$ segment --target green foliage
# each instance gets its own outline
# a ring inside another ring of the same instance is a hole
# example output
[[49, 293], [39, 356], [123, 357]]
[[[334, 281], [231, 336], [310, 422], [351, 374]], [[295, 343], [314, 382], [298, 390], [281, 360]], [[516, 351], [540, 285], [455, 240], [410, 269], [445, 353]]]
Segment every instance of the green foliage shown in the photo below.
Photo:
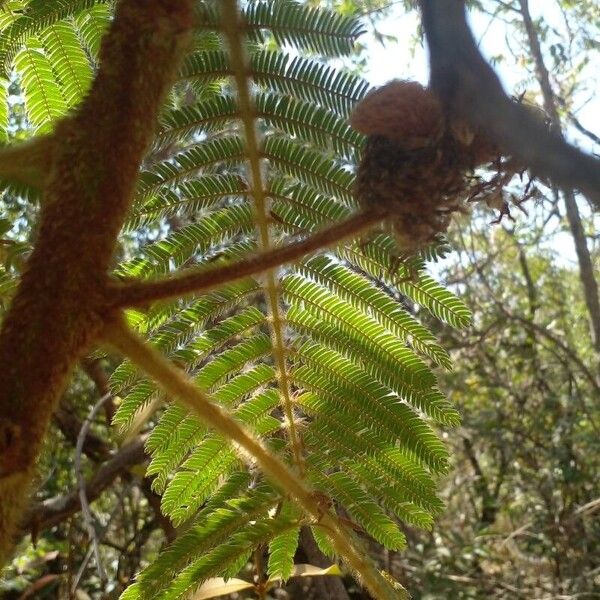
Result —
[[[292, 573], [294, 564], [294, 558], [298, 545], [300, 532], [300, 528], [296, 527], [282, 533], [271, 539], [268, 546], [269, 555], [268, 568], [268, 574], [270, 579], [280, 578], [284, 581], [288, 579]], [[285, 502], [279, 512], [288, 519], [293, 520], [297, 510], [293, 504]]]
[[[384, 559], [416, 598], [588, 597], [598, 593], [600, 465], [597, 355], [590, 341], [586, 307], [554, 197], [542, 187], [539, 198], [523, 206], [530, 214], [492, 228], [488, 212], [461, 223], [451, 258], [444, 239], [406, 258], [390, 236], [377, 231], [277, 270], [270, 285], [266, 275], [233, 282], [205, 294], [128, 311], [128, 321], [307, 480], [324, 512], [340, 515], [349, 538], [383, 564], [380, 543], [392, 551]], [[184, 268], [218, 266], [249, 255], [260, 247], [257, 223], [265, 216], [273, 245], [286, 244], [356, 213], [352, 179], [364, 140], [348, 126], [349, 113], [370, 87], [359, 76], [373, 44], [355, 37], [366, 28], [374, 40], [388, 41], [399, 11], [418, 8], [415, 0], [324, 0], [241, 2], [249, 25], [245, 33], [254, 122], [261, 135], [262, 169], [269, 211], [259, 216], [248, 171], [241, 107], [219, 19], [219, 1], [199, 1], [195, 41], [162, 114], [153, 145], [143, 165], [135, 201], [117, 251], [117, 278], [157, 278]], [[25, 542], [0, 586], [0, 595], [47, 597], [116, 597], [145, 564], [124, 598], [186, 598], [213, 575], [292, 579], [301, 528], [309, 530], [321, 551], [336, 561], [327, 526], [307, 517], [242, 455], [126, 362], [108, 356], [112, 388], [121, 395], [111, 431], [100, 414], [88, 438], [108, 451], [120, 442], [120, 430], [143, 433], [150, 460], [143, 482], [136, 466], [91, 504], [109, 585], [98, 577], [80, 515], [40, 532], [35, 545]], [[111, 18], [114, 1], [6, 0], [0, 5], [0, 144], [48, 131], [81, 101], [96, 70], [100, 43]], [[599, 7], [593, 0], [561, 0], [543, 15], [530, 3], [567, 136], [585, 145], [593, 122], [593, 50], [598, 48]], [[38, 193], [20, 183], [2, 187], [0, 229], [0, 314], [10, 302], [35, 236]], [[505, 38], [525, 42], [497, 48], [494, 58], [513, 70], [516, 94], [535, 99], [534, 70], [517, 1], [500, 2], [467, 1], [469, 8], [486, 12], [482, 41]], [[36, 499], [51, 501], [75, 489], [72, 439], [54, 425], [39, 467], [41, 485]], [[64, 398], [71, 417], [83, 421], [97, 391], [80, 372]], [[598, 263], [597, 216], [581, 213], [593, 262]], [[464, 416], [461, 428], [447, 436], [450, 453], [441, 442], [438, 429], [459, 424], [458, 411], [438, 388], [437, 377]], [[162, 549], [165, 521], [157, 518], [157, 503], [178, 528], [177, 541]], [[435, 273], [456, 284], [468, 307], [426, 273], [425, 263], [433, 263]], [[302, 460], [296, 463], [286, 410], [291, 404]], [[81, 568], [79, 590], [68, 590], [65, 574]], [[397, 34], [414, 49], [421, 32], [407, 37], [401, 21]], [[92, 457], [83, 473], [91, 479], [101, 463]], [[509, 193], [520, 197], [525, 181], [511, 183]], [[474, 325], [459, 332], [470, 320], [469, 308], [477, 314]]]
[[[458, 413], [437, 389], [435, 368], [451, 368], [449, 355], [418, 317], [419, 308], [456, 327], [466, 326], [471, 314], [461, 301], [425, 273], [425, 259], [436, 259], [446, 248], [438, 242], [418, 256], [407, 259], [388, 234], [372, 232], [356, 240], [278, 269], [273, 278], [257, 277], [229, 283], [209, 293], [129, 312], [129, 322], [194, 378], [197, 384], [284, 458], [325, 498], [323, 511], [347, 513], [357, 541], [366, 536], [395, 551], [407, 545], [401, 522], [428, 529], [444, 506], [436, 493], [437, 478], [448, 469], [448, 453], [435, 427], [458, 424]], [[360, 209], [353, 193], [354, 174], [364, 139], [347, 125], [350, 108], [369, 90], [366, 82], [323, 63], [321, 58], [348, 55], [363, 27], [357, 20], [326, 10], [309, 8], [288, 0], [244, 3], [253, 123], [260, 135], [261, 171], [269, 204], [264, 215], [255, 200], [241, 118], [249, 116], [230, 80], [237, 66], [230, 63], [227, 46], [213, 31], [219, 26], [219, 2], [201, 2], [198, 7], [200, 29], [161, 119], [155, 142], [144, 165], [127, 228], [131, 243], [122, 247], [123, 259], [114, 273], [119, 277], [153, 278], [182, 268], [228, 262], [264, 246], [266, 220], [271, 243], [280, 244], [344, 219]], [[179, 405], [161, 406], [168, 400], [126, 360], [113, 371], [111, 386], [122, 398], [113, 422], [124, 429], [148, 420], [153, 424], [147, 443], [154, 490], [162, 494], [162, 510], [175, 524], [188, 530], [143, 571], [122, 597], [126, 600], [146, 598], [183, 598], [210, 577], [235, 575], [258, 546], [269, 546], [268, 575], [290, 578], [301, 525], [311, 524], [320, 547], [328, 547], [323, 533], [270, 485], [226, 439], [208, 429]], [[34, 0], [27, 5], [35, 24], [25, 26], [21, 16], [6, 25], [8, 34], [0, 47], [0, 60], [13, 64], [20, 79], [29, 120], [44, 131], [79, 102], [89, 86], [101, 35], [110, 14], [105, 3], [64, 1], [50, 10]]]
[[[443, 331], [444, 346], [456, 349], [461, 369], [443, 375], [444, 387], [453, 389], [453, 398], [464, 416], [459, 436], [453, 436], [453, 476], [446, 479], [442, 493], [448, 505], [436, 522], [436, 536], [419, 536], [420, 543], [409, 545], [403, 560], [412, 579], [409, 589], [418, 589], [424, 596], [472, 599], [503, 598], [508, 587], [518, 586], [524, 597], [532, 597], [554, 587], [572, 595], [593, 596], [597, 588], [593, 574], [598, 567], [600, 524], [593, 511], [599, 496], [599, 432], [598, 380], [590, 374], [596, 364], [578, 274], [567, 262], [558, 243], [549, 247], [538, 243], [542, 230], [548, 238], [559, 223], [549, 224], [544, 230], [537, 224], [522, 222], [513, 230], [499, 228], [490, 233], [488, 213], [469, 226], [464, 223], [457, 241], [458, 250], [447, 264], [448, 278], [463, 282], [464, 296], [477, 315], [475, 324], [466, 331]], [[539, 212], [554, 210], [550, 204]], [[475, 269], [478, 277], [468, 277]], [[472, 500], [465, 503], [465, 492]]]
[[[12, 68], [20, 82], [25, 99], [26, 114], [32, 125], [42, 132], [50, 130], [56, 119], [64, 116], [68, 109], [77, 106], [86, 93], [90, 85], [101, 38], [109, 22], [110, 16], [110, 5], [99, 0], [60, 0], [49, 2], [42, 0], [22, 0], [4, 3], [0, 10], [0, 69], [8, 77]], [[5, 106], [5, 98], [0, 98], [0, 102]], [[0, 107], [0, 115], [4, 109]]]
[[[424, 260], [415, 258], [410, 268], [402, 262], [392, 239], [381, 234], [281, 269], [278, 306], [282, 316], [287, 391], [281, 389], [281, 378], [273, 365], [277, 350], [270, 311], [261, 303], [261, 279], [248, 279], [197, 298], [155, 307], [136, 325], [194, 376], [197, 383], [274, 448], [289, 452], [289, 431], [281, 416], [286, 394], [291, 394], [308, 480], [336, 506], [344, 507], [359, 529], [387, 547], [399, 550], [406, 544], [398, 520], [429, 529], [442, 504], [435, 493], [435, 477], [447, 468], [448, 454], [429, 421], [456, 425], [458, 414], [437, 389], [432, 366], [450, 367], [449, 355], [403, 303], [404, 296], [457, 327], [467, 324], [470, 316], [462, 302], [424, 273]], [[349, 107], [369, 89], [365, 82], [312, 60], [261, 47], [272, 35], [280, 44], [330, 54], [350, 49], [347, 40], [361, 30], [355, 22], [286, 3], [251, 3], [246, 9], [251, 26], [250, 60], [253, 76], [256, 127], [261, 131], [266, 191], [271, 200], [272, 234], [278, 240], [287, 234], [304, 235], [329, 222], [342, 220], [357, 208], [352, 190], [354, 169], [362, 148], [362, 137], [347, 126]], [[245, 172], [246, 154], [238, 123], [241, 109], [227, 82], [232, 70], [226, 50], [213, 48], [192, 53], [181, 72], [180, 87], [196, 82], [223, 82], [223, 93], [172, 108], [164, 113], [155, 145], [162, 159], [148, 166], [141, 179], [129, 227], [151, 227], [177, 219], [177, 227], [119, 268], [122, 275], [148, 277], [186, 265], [233, 259], [256, 245], [251, 185]], [[230, 496], [221, 494], [231, 478], [238, 477], [245, 464], [238, 453], [179, 406], [166, 408], [148, 439], [155, 489], [163, 494], [162, 509], [176, 524], [203, 523], [207, 503], [219, 511], [230, 511]], [[289, 529], [284, 518], [292, 508], [286, 503], [275, 519], [268, 516], [275, 500], [270, 495], [262, 506], [255, 497], [257, 537], [237, 522], [235, 536], [220, 535], [212, 551], [206, 545], [209, 534], [198, 528], [193, 541], [176, 542], [181, 572], [170, 587], [162, 575], [160, 598], [171, 598], [213, 575], [223, 574], [214, 561], [240, 566], [255, 543], [269, 543], [269, 574], [287, 579], [292, 569], [299, 527]], [[127, 426], [155, 394], [149, 381], [139, 380], [126, 362], [113, 374], [113, 388], [126, 391], [114, 422]], [[143, 583], [163, 566], [173, 568], [171, 549], [157, 559], [123, 598], [156, 597], [157, 588]], [[215, 26], [217, 15], [205, 5], [204, 21]], [[413, 281], [406, 277], [410, 271], [419, 273]], [[427, 255], [434, 258], [438, 250], [430, 248]]]
[[8, 82], [0, 79], [0, 143], [6, 142], [8, 138], [8, 127], [9, 115], [8, 106], [7, 102]]
[[59, 117], [63, 116], [67, 109], [67, 105], [53, 71], [51, 62], [35, 39], [31, 37], [26, 46], [15, 57], [15, 65], [22, 75], [22, 87], [28, 115], [31, 122], [42, 130], [47, 128], [42, 127], [54, 121]]
[[46, 54], [59, 80], [62, 84], [62, 92], [68, 107], [72, 108], [78, 105], [86, 93], [91, 83], [92, 73], [88, 59], [81, 45], [74, 27], [69, 23], [62, 21], [43, 30], [39, 36]]
[[248, 489], [249, 479], [246, 474], [238, 472], [232, 475], [223, 485], [220, 491], [198, 514], [193, 525], [164, 552], [161, 557], [140, 574], [137, 582], [122, 595], [122, 600], [132, 600], [140, 598], [155, 597], [174, 599], [183, 597], [208, 578], [230, 569], [230, 575], [239, 571], [255, 547], [297, 527], [298, 521], [296, 515], [286, 512], [274, 518], [268, 515], [268, 508], [277, 505], [277, 495], [271, 487], [263, 483]]
[[45, 30], [62, 21], [67, 21], [75, 17], [80, 17], [84, 11], [89, 10], [105, 0], [57, 0], [50, 2], [43, 0], [22, 0], [17, 2], [7, 2], [1, 7], [2, 31], [0, 46], [0, 62], [3, 72], [8, 73], [12, 61], [20, 48], [30, 37], [39, 35]]

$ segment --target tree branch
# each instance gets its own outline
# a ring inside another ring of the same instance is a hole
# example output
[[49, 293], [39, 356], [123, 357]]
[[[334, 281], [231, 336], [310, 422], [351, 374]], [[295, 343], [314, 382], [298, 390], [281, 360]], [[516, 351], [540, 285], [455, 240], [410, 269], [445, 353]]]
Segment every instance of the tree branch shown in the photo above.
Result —
[[579, 132], [591, 140], [595, 144], [600, 145], [600, 136], [599, 136], [584, 126], [574, 113], [567, 109], [567, 104], [564, 99], [555, 95], [556, 99], [563, 109], [568, 119]]
[[36, 137], [26, 142], [0, 148], [0, 178], [8, 182], [19, 183], [35, 189], [42, 190], [49, 174], [53, 157], [55, 145], [55, 138], [51, 135]]
[[[145, 437], [140, 437], [124, 446], [109, 460], [103, 464], [92, 478], [84, 487], [88, 502], [92, 502], [99, 497], [102, 492], [113, 483], [116, 478], [125, 471], [136, 465], [143, 463], [147, 459], [144, 451]], [[78, 489], [67, 494], [45, 500], [31, 508], [22, 526], [25, 531], [29, 530], [38, 531], [51, 527], [61, 522], [68, 517], [78, 512], [81, 507]]]
[[[53, 420], [57, 425], [64, 437], [75, 446], [80, 431], [83, 423], [75, 414], [75, 407], [64, 398], [53, 416]], [[107, 459], [110, 452], [109, 446], [99, 437], [91, 433], [87, 434], [83, 448], [83, 452], [90, 458], [95, 461], [102, 461]]]
[[[81, 367], [89, 378], [93, 381], [100, 396], [104, 396], [110, 393], [109, 378], [103, 367], [102, 362], [99, 358], [85, 357], [81, 362]], [[104, 410], [107, 425], [110, 425], [116, 409], [112, 397], [104, 404]]]
[[525, 327], [539, 334], [547, 339], [553, 344], [560, 348], [564, 354], [572, 360], [591, 385], [594, 390], [597, 397], [600, 397], [600, 382], [588, 368], [575, 351], [570, 348], [556, 336], [552, 334], [549, 330], [531, 321], [516, 314], [510, 313], [504, 306], [499, 305], [504, 315], [508, 318], [517, 321]]
[[101, 560], [98, 539], [97, 539], [93, 516], [90, 510], [86, 490], [86, 486], [81, 467], [81, 461], [83, 448], [87, 434], [98, 412], [106, 401], [112, 396], [108, 393], [99, 399], [93, 407], [84, 421], [77, 438], [74, 462], [78, 487], [79, 498], [85, 526], [88, 532], [89, 540], [93, 549], [95, 559], [99, 578], [103, 585], [106, 580], [106, 574]]
[[588, 196], [596, 210], [600, 210], [600, 161], [584, 153], [567, 143], [557, 134], [550, 132], [523, 107], [513, 101], [506, 95], [496, 74], [480, 54], [466, 20], [464, 2], [460, 0], [420, 0], [423, 18], [423, 25], [430, 50], [431, 86], [441, 99], [450, 115], [462, 117], [476, 128], [481, 128], [499, 145], [504, 153], [512, 155], [529, 168], [534, 175], [550, 180], [557, 187], [568, 189], [577, 189]]
[[[591, 337], [595, 351], [600, 354], [600, 297], [592, 260], [587, 244], [584, 228], [573, 191], [569, 189], [564, 191], [564, 197], [566, 213], [574, 243], [579, 265], [579, 273], [589, 317]], [[519, 0], [520, 9], [534, 62], [537, 76], [544, 100], [544, 108], [550, 117], [551, 125], [556, 134], [562, 136], [562, 128], [555, 95], [551, 85], [549, 72], [545, 64], [539, 38], [529, 10], [528, 0]]]
[[382, 214], [362, 212], [340, 223], [324, 229], [313, 234], [305, 240], [258, 253], [248, 258], [221, 267], [204, 270], [192, 269], [184, 271], [170, 278], [156, 281], [125, 283], [112, 283], [107, 290], [107, 301], [112, 308], [120, 308], [144, 305], [154, 301], [178, 297], [217, 287], [225, 283], [260, 273], [285, 263], [294, 261], [308, 254], [340, 242], [345, 239], [355, 237], [382, 219]]
[[481, 500], [481, 513], [478, 517], [480, 522], [483, 526], [487, 526], [492, 525], [495, 521], [498, 510], [497, 499], [490, 493], [488, 481], [482, 470], [474, 450], [472, 442], [469, 437], [463, 436], [463, 447], [469, 461], [475, 473], [475, 477], [474, 487]]

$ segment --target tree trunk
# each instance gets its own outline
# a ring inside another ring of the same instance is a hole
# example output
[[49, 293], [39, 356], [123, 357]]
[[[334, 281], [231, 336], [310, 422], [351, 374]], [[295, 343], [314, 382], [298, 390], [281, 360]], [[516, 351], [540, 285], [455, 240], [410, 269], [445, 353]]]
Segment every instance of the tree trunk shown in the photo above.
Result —
[[[341, 578], [334, 576], [326, 576], [324, 577], [315, 577], [310, 579], [310, 587], [311, 595], [307, 594], [307, 587], [308, 581], [301, 579], [293, 580], [286, 588], [292, 599], [296, 600], [312, 598], [315, 600], [350, 600], [350, 597]], [[301, 531], [300, 540], [300, 549], [304, 553], [306, 561], [310, 564], [323, 568], [331, 566], [332, 562], [321, 552], [316, 543], [309, 528], [303, 527]]]

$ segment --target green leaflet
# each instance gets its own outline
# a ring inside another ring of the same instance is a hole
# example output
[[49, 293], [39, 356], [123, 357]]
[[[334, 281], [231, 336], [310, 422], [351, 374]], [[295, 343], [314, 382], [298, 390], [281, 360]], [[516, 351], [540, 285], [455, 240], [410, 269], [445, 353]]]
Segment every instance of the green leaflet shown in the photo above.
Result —
[[356, 519], [357, 523], [376, 540], [388, 548], [398, 551], [406, 546], [406, 539], [396, 523], [385, 513], [374, 499], [370, 497], [359, 485], [343, 472], [338, 472], [320, 476], [313, 471], [313, 476], [321, 489], [327, 490], [330, 496], [341, 502], [348, 511], [352, 518]]
[[[352, 51], [354, 42], [364, 31], [363, 26], [357, 21], [329, 10], [311, 8], [291, 0], [252, 0], [243, 6], [242, 13], [247, 28], [246, 33], [249, 42], [262, 42], [271, 35], [279, 44], [286, 45], [302, 50], [311, 51], [327, 56], [336, 56], [348, 54]], [[198, 8], [199, 22], [202, 27], [219, 28], [219, 16], [214, 3], [204, 1]]]
[[356, 245], [344, 247], [343, 254], [375, 278], [380, 279], [395, 287], [413, 301], [430, 311], [434, 316], [456, 328], [466, 327], [471, 322], [471, 313], [462, 301], [426, 274], [420, 273], [417, 281], [412, 281], [409, 273], [402, 265], [397, 263], [393, 241], [389, 236], [381, 235], [371, 239], [370, 243], [360, 248]]
[[353, 174], [347, 169], [336, 163], [319, 151], [315, 151], [284, 137], [273, 136], [266, 139], [263, 151], [265, 156], [275, 168], [322, 194], [331, 196], [351, 208], [357, 205], [352, 193]]
[[146, 225], [152, 224], [176, 215], [183, 217], [189, 217], [218, 208], [224, 203], [233, 198], [248, 196], [248, 190], [241, 178], [235, 175], [209, 174], [203, 175], [192, 181], [185, 181], [174, 188], [168, 187], [145, 199], [136, 206], [134, 214], [130, 217], [126, 225], [127, 230], [134, 230]]
[[[5, 74], [9, 72], [11, 63], [22, 45], [26, 43], [29, 38], [38, 34], [45, 29], [65, 19], [76, 17], [96, 5], [105, 3], [107, 0], [54, 0], [50, 3], [46, 0], [28, 0], [30, 1], [21, 3], [26, 10], [17, 10], [12, 18], [1, 21], [2, 31], [0, 38], [0, 67]], [[10, 10], [10, 7], [3, 7], [3, 11]]]
[[[272, 538], [268, 547], [269, 553], [267, 573], [270, 579], [280, 578], [284, 581], [288, 580], [292, 573], [294, 564], [294, 556], [298, 546], [300, 531], [300, 527], [295, 527], [281, 533]], [[279, 513], [285, 518], [290, 520], [299, 519], [298, 509], [291, 502], [284, 502]]]
[[[363, 137], [350, 128], [346, 120], [334, 111], [318, 106], [311, 102], [302, 101], [288, 96], [270, 92], [258, 93], [255, 100], [257, 115], [268, 126], [280, 132], [342, 156], [353, 162], [357, 161], [357, 151], [362, 145]], [[156, 143], [159, 148], [176, 141], [180, 142], [216, 132], [224, 128], [227, 122], [238, 117], [238, 110], [234, 97], [225, 95], [215, 97], [199, 105], [182, 107], [170, 110], [162, 118], [161, 127]]]
[[[125, 600], [152, 598], [173, 598], [211, 576], [215, 570], [249, 553], [248, 544], [257, 542], [252, 533], [266, 534], [266, 538], [292, 526], [288, 521], [268, 519], [267, 511], [277, 503], [277, 495], [271, 487], [263, 484], [246, 493], [241, 490], [248, 485], [248, 478], [236, 473], [223, 486], [229, 497], [221, 498], [221, 502], [207, 507], [200, 512], [196, 521], [185, 534], [181, 536], [154, 562], [138, 576], [136, 584], [128, 588], [121, 597]], [[258, 519], [264, 526], [255, 529], [249, 524]], [[215, 563], [217, 557], [223, 562]]]
[[61, 21], [46, 28], [40, 34], [40, 39], [49, 60], [59, 79], [63, 95], [69, 108], [76, 107], [86, 94], [91, 84], [92, 78], [92, 69], [87, 57], [81, 46], [78, 36], [71, 23]]
[[249, 3], [245, 11], [245, 19], [249, 27], [254, 30], [249, 37], [262, 41], [266, 30], [279, 44], [292, 46], [300, 50], [311, 51], [326, 56], [336, 56], [349, 54], [352, 50], [355, 40], [365, 31], [361, 23], [353, 19], [345, 17], [332, 11], [307, 7], [290, 0], [269, 0]]
[[53, 122], [66, 113], [68, 106], [50, 61], [41, 48], [39, 42], [31, 37], [27, 46], [18, 53], [15, 59], [15, 64], [21, 75], [21, 81], [27, 112], [32, 123], [37, 126], [39, 133], [44, 133], [49, 131]]
[[[214, 490], [218, 487], [220, 478], [234, 468], [239, 460], [235, 452], [221, 436], [209, 435], [192, 450], [188, 458], [182, 463], [181, 468], [170, 481], [163, 495], [162, 508], [176, 523], [180, 523], [194, 514]], [[280, 422], [267, 414], [276, 407], [279, 401], [278, 394], [272, 390], [252, 396], [233, 412], [237, 419], [251, 428], [259, 434], [264, 435], [278, 430]]]
[[8, 88], [9, 82], [0, 78], [0, 143], [5, 143], [8, 139], [8, 123], [9, 119], [8, 100]]
[[346, 381], [337, 380], [335, 393], [330, 392], [330, 379], [320, 377], [317, 371], [304, 366], [293, 372], [294, 381], [305, 388], [313, 391], [315, 395], [310, 407], [321, 415], [325, 414], [332, 419], [336, 418], [359, 434], [368, 428], [375, 432], [381, 439], [387, 439], [392, 446], [396, 442], [406, 453], [407, 459], [414, 460], [435, 471], [445, 470], [448, 457], [448, 452], [431, 428], [418, 415], [396, 397], [379, 388], [376, 384], [370, 388], [372, 394], [367, 393], [368, 387], [345, 385]]
[[99, 52], [101, 40], [110, 22], [111, 12], [110, 8], [108, 4], [96, 4], [78, 14], [75, 19], [79, 35], [83, 43], [83, 47], [94, 61], [96, 63]]
[[[298, 99], [330, 110], [346, 118], [354, 104], [364, 96], [369, 89], [368, 83], [359, 77], [340, 72], [318, 61], [298, 56], [292, 57], [279, 51], [257, 50], [250, 54], [251, 70], [256, 83], [267, 90]], [[189, 55], [180, 73], [180, 81], [211, 81], [231, 74], [231, 68], [226, 53], [218, 50], [211, 50]]]
[[373, 285], [364, 277], [330, 257], [322, 254], [306, 262], [303, 266], [302, 271], [330, 289], [334, 289], [337, 294], [344, 299], [371, 316], [396, 336], [404, 340], [416, 350], [432, 359], [438, 365], [450, 368], [451, 364], [449, 355], [436, 341], [435, 337], [396, 301], [383, 291]]

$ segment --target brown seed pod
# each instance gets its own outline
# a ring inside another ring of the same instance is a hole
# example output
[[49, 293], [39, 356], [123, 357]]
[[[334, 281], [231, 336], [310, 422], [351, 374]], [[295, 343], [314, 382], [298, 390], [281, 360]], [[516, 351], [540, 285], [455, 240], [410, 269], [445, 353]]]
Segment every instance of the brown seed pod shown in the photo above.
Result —
[[371, 92], [356, 105], [350, 117], [350, 124], [356, 130], [368, 136], [383, 136], [408, 149], [420, 148], [436, 142], [443, 133], [444, 121], [440, 103], [431, 91], [416, 82], [399, 80], [394, 80]]
[[[501, 189], [514, 173], [507, 170], [506, 163], [502, 163], [500, 149], [481, 129], [472, 127], [466, 120], [446, 115], [433, 92], [417, 83], [395, 80], [373, 91], [357, 104], [350, 118], [351, 126], [367, 136], [355, 184], [356, 197], [365, 210], [379, 214], [385, 221], [386, 229], [394, 235], [402, 256], [416, 251], [432, 241], [436, 235], [446, 231], [453, 213], [466, 211], [467, 202], [481, 199], [492, 190]], [[476, 167], [490, 162], [498, 172], [489, 181], [475, 171]]]
[[401, 145], [383, 136], [369, 136], [357, 174], [355, 189], [358, 200], [365, 209], [379, 212], [388, 220], [401, 250], [413, 251], [430, 242], [438, 233], [446, 231], [451, 213], [462, 209], [461, 192], [467, 187], [462, 163], [456, 161], [461, 155], [457, 143], [449, 134], [437, 143], [423, 148], [407, 150]]

